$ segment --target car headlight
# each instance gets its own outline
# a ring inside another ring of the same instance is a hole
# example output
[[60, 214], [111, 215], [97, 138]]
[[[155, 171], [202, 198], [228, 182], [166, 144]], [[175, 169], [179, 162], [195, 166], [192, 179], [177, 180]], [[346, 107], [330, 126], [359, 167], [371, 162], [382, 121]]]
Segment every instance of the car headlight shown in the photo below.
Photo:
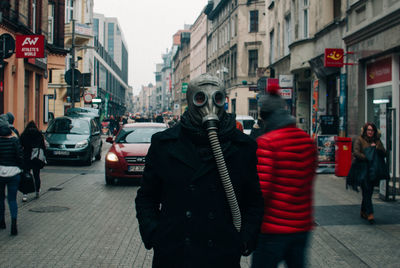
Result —
[[106, 157], [106, 160], [111, 162], [115, 162], [119, 161], [118, 158], [118, 157], [115, 153], [109, 152]]
[[87, 146], [88, 146], [88, 141], [86, 140], [79, 142], [75, 145], [75, 148], [83, 148]]

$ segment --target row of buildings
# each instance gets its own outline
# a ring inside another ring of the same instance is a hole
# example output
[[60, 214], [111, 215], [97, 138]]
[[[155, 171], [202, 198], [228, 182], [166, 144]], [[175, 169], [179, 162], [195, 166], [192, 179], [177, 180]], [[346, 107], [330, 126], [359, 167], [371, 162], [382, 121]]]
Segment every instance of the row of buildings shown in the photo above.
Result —
[[[388, 150], [391, 173], [399, 177], [399, 142], [400, 34], [400, 2], [395, 0], [210, 0], [191, 26], [186, 26], [174, 35], [172, 48], [162, 55], [163, 62], [156, 66], [155, 76], [157, 84], [143, 87], [135, 105], [138, 112], [168, 112], [178, 116], [182, 114], [187, 106], [185, 92], [187, 83], [194, 77], [207, 71], [218, 76], [223, 80], [227, 90], [227, 111], [233, 113], [257, 116], [257, 97], [262, 94], [267, 83], [278, 82], [283, 89], [282, 94], [286, 99], [291, 112], [297, 119], [297, 125], [314, 137], [326, 134], [354, 137], [360, 134], [360, 129], [367, 120], [373, 122], [380, 128], [382, 140]], [[329, 67], [328, 63], [333, 60], [334, 64]]]
[[[15, 126], [21, 131], [30, 119], [35, 121], [41, 129], [46, 129], [48, 122], [53, 117], [63, 116], [69, 107], [90, 107], [99, 108], [103, 116], [124, 114], [126, 110], [126, 96], [133, 90], [128, 84], [128, 54], [127, 45], [119, 24], [116, 18], [108, 18], [93, 12], [94, 0], [1, 0], [0, 5], [1, 18], [0, 27], [0, 36], [10, 35], [15, 41], [17, 36], [23, 35], [27, 37], [34, 35], [40, 35], [44, 37], [44, 58], [17, 58], [16, 53], [5, 59], [0, 69], [0, 113], [12, 112], [15, 117]], [[73, 96], [67, 73], [74, 66], [76, 70], [74, 92]]]

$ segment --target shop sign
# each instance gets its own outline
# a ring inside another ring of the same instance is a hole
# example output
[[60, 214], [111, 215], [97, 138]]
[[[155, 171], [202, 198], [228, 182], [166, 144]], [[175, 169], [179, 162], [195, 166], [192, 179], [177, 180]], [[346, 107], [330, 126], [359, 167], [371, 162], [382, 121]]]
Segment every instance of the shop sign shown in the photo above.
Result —
[[292, 75], [279, 75], [279, 86], [282, 88], [293, 88], [293, 80], [294, 76]]
[[44, 58], [45, 50], [44, 43], [44, 36], [42, 35], [16, 35], [16, 57], [19, 58]]
[[343, 67], [344, 63], [344, 59], [343, 61], [344, 55], [344, 50], [339, 48], [326, 48], [325, 51], [324, 63], [324, 67]]
[[290, 88], [281, 88], [279, 91], [279, 93], [283, 100], [284, 99], [292, 99], [292, 89]]
[[371, 85], [384, 82], [388, 82], [392, 80], [392, 62], [391, 57], [389, 57], [384, 59], [376, 61], [372, 63], [367, 64], [367, 85]]

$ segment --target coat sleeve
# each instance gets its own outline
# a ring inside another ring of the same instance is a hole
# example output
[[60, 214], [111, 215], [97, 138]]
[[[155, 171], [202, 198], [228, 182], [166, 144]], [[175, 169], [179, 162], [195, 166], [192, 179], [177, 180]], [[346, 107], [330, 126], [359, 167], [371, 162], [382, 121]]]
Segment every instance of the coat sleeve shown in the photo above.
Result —
[[248, 158], [248, 162], [246, 166], [248, 171], [248, 175], [245, 183], [243, 186], [243, 192], [241, 208], [242, 218], [242, 229], [241, 233], [244, 244], [244, 249], [242, 253], [243, 255], [248, 256], [251, 252], [255, 250], [262, 220], [264, 211], [264, 204], [262, 194], [260, 189], [260, 185], [257, 173], [257, 159], [256, 152], [257, 146], [255, 142], [252, 142], [251, 152]]
[[366, 160], [366, 157], [364, 153], [362, 148], [362, 144], [360, 138], [358, 137], [355, 141], [354, 143], [353, 154], [357, 159], [362, 160]]
[[138, 191], [135, 201], [136, 205], [137, 218], [139, 223], [139, 228], [142, 239], [146, 248], [150, 250], [153, 246], [153, 239], [155, 231], [158, 225], [159, 220], [161, 197], [161, 180], [158, 176], [156, 162], [157, 164], [156, 156], [159, 147], [153, 136], [151, 145], [147, 154], [145, 163], [145, 167], [141, 186]]

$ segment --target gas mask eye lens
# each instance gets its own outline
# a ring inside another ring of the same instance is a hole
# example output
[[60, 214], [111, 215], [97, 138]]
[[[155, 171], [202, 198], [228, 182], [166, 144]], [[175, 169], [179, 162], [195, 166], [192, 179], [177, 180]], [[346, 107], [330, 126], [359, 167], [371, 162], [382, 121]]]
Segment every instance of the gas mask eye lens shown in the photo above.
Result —
[[204, 92], [198, 92], [194, 95], [193, 100], [195, 105], [198, 106], [203, 106], [207, 101], [207, 97]]
[[215, 104], [216, 105], [220, 107], [222, 107], [224, 104], [224, 94], [221, 92], [217, 92], [213, 95], [213, 99]]

